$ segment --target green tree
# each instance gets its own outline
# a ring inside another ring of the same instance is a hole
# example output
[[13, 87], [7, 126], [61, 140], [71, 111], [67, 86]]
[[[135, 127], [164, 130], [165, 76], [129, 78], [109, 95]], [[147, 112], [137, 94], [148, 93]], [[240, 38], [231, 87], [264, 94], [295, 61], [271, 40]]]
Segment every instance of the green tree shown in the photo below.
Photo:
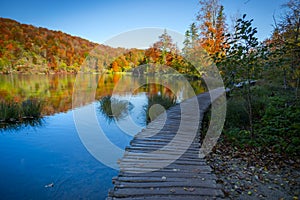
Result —
[[288, 71], [286, 71], [291, 86], [296, 88], [296, 98], [298, 92], [300, 73], [300, 0], [289, 0], [284, 6], [287, 10], [283, 18], [280, 22], [278, 26], [278, 30], [281, 36], [284, 43], [282, 45], [284, 53], [285, 59], [285, 64], [289, 66]]
[[262, 68], [259, 64], [260, 59], [263, 58], [264, 52], [264, 48], [259, 44], [258, 39], [255, 35], [257, 32], [256, 28], [253, 28], [252, 25], [253, 20], [246, 20], [246, 15], [243, 15], [242, 19], [238, 19], [235, 28], [235, 33], [230, 37], [229, 46], [226, 51], [226, 57], [224, 61], [219, 65], [223, 67], [223, 71], [225, 74], [225, 78], [227, 78], [227, 83], [230, 81], [234, 83], [238, 82], [243, 83], [243, 87], [244, 89], [241, 97], [245, 99], [246, 105], [249, 121], [249, 127], [252, 137], [254, 137], [252, 97], [250, 85], [250, 81], [254, 79], [258, 79], [260, 75]]
[[182, 50], [184, 55], [188, 55], [189, 54], [189, 50], [194, 49], [196, 46], [198, 42], [199, 36], [197, 28], [195, 23], [192, 23], [190, 26], [189, 31], [188, 29], [185, 33], [185, 39], [183, 43], [184, 44], [184, 48]]

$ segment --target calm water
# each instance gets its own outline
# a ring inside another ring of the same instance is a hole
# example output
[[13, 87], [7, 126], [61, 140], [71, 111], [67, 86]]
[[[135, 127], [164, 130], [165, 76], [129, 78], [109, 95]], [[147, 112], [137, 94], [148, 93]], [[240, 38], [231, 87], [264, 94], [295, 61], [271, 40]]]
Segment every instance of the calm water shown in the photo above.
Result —
[[[76, 108], [72, 109], [72, 98], [75, 79], [75, 75], [12, 75], [7, 76], [1, 75], [0, 80], [0, 101], [7, 101], [22, 102], [30, 98], [40, 99], [44, 104], [42, 112], [44, 116], [38, 125], [33, 126], [21, 124], [17, 126], [0, 128], [0, 153], [1, 157], [0, 168], [0, 199], [105, 199], [109, 188], [113, 186], [111, 182], [112, 177], [117, 175], [117, 170], [111, 168], [100, 162], [89, 153], [81, 141], [75, 126], [73, 112], [88, 107], [94, 108], [97, 120], [107, 138], [115, 145], [122, 149], [128, 145], [134, 134], [146, 125], [145, 107], [147, 106], [149, 96], [157, 95], [176, 96], [179, 102], [191, 96], [183, 80], [177, 77], [169, 77], [167, 82], [166, 78], [152, 77], [139, 78], [128, 75], [107, 75], [103, 76], [97, 75], [84, 75], [77, 90], [79, 95], [74, 100], [81, 100], [75, 104]], [[126, 109], [122, 111], [117, 121], [104, 112], [99, 101], [112, 94], [117, 103], [126, 102]], [[138, 128], [129, 134], [120, 129], [120, 124], [125, 123], [126, 115], [131, 118]], [[191, 83], [197, 95], [204, 91], [198, 80]], [[97, 80], [95, 90], [91, 89], [93, 80]], [[52, 182], [54, 187], [44, 187]], [[168, 88], [171, 83], [172, 91]]]

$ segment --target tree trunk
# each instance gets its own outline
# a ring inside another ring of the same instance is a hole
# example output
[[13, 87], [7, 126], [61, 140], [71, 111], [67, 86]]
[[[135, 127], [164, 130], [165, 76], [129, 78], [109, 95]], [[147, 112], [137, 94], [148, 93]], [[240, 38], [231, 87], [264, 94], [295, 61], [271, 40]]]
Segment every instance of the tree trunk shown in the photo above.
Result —
[[286, 69], [284, 69], [284, 72], [283, 77], [284, 75], [283, 80], [284, 88], [286, 91], [287, 87], [287, 83], [286, 74]]
[[255, 136], [254, 134], [253, 119], [252, 103], [251, 93], [250, 86], [250, 82], [249, 82], [247, 90], [248, 90], [247, 93], [247, 98], [249, 113], [248, 112], [249, 122], [251, 136], [252, 140]]
[[299, 78], [297, 78], [296, 88], [295, 93], [295, 98], [297, 101], [298, 97], [298, 93], [299, 83]]

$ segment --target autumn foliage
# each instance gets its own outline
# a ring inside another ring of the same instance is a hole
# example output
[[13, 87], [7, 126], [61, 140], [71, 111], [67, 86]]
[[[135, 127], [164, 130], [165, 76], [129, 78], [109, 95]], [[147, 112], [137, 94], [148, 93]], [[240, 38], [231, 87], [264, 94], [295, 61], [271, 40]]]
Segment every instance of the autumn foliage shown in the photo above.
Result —
[[225, 42], [226, 38], [225, 35], [226, 27], [224, 11], [224, 6], [220, 5], [218, 0], [213, 0], [207, 1], [201, 0], [200, 3], [202, 6], [201, 11], [198, 15], [197, 18], [200, 23], [199, 25], [200, 35], [199, 41], [202, 48], [206, 50], [209, 55], [216, 56], [217, 56], [218, 53], [221, 56], [225, 54], [225, 49], [227, 46]]
[[159, 40], [146, 50], [136, 49], [115, 48], [91, 42], [87, 40], [64, 33], [60, 31], [53, 31], [45, 28], [37, 27], [31, 25], [21, 24], [13, 20], [4, 18], [0, 18], [0, 73], [42, 73], [46, 74], [53, 73], [76, 73], [80, 70], [84, 72], [130, 72], [136, 67], [144, 64], [165, 65], [179, 69], [183, 63], [183, 59], [180, 55], [176, 47], [173, 43], [171, 38], [166, 31], [159, 37]]
[[97, 61], [91, 70], [97, 71], [109, 66], [113, 59], [125, 50], [121, 48], [112, 48], [108, 46], [96, 44], [87, 40], [64, 33], [60, 31], [53, 31], [45, 28], [37, 27], [31, 25], [21, 24], [13, 20], [4, 18], [0, 18], [0, 72], [3, 73], [24, 72], [29, 73], [62, 73], [69, 72], [73, 73], [78, 71], [81, 65], [90, 53], [90, 52], [96, 48], [97, 56], [96, 55]]

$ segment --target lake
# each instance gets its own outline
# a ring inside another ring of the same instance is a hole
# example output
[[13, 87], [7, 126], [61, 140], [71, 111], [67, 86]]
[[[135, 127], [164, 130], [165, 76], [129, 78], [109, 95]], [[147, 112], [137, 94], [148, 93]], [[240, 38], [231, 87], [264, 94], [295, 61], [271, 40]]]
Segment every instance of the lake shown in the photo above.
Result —
[[[79, 78], [74, 75], [0, 75], [0, 100], [7, 103], [13, 102], [22, 104], [30, 99], [36, 99], [42, 102], [41, 113], [43, 117], [37, 120], [32, 119], [28, 124], [22, 121], [17, 123], [0, 122], [0, 153], [1, 157], [0, 168], [0, 193], [1, 199], [105, 199], [109, 189], [113, 187], [111, 178], [117, 175], [118, 171], [112, 168], [106, 162], [101, 162], [92, 155], [89, 148], [82, 142], [82, 138], [78, 132], [79, 117], [74, 121], [74, 113], [83, 111], [88, 108], [92, 108], [94, 115], [106, 138], [114, 145], [121, 149], [127, 147], [133, 136], [146, 126], [147, 122], [146, 108], [152, 96], [163, 96], [175, 99], [177, 104], [192, 96], [194, 92], [198, 94], [205, 91], [200, 80], [188, 81], [194, 91], [190, 91], [187, 87], [185, 78], [174, 76], [151, 76], [135, 77], [129, 74], [125, 75], [116, 74], [110, 75], [81, 74]], [[128, 116], [135, 125], [133, 129], [126, 127]], [[108, 109], [106, 105], [113, 105], [117, 109], [111, 114], [112, 109]], [[117, 158], [112, 157], [110, 161], [112, 165], [117, 162]], [[105, 153], [106, 158], [110, 156], [109, 151]]]

